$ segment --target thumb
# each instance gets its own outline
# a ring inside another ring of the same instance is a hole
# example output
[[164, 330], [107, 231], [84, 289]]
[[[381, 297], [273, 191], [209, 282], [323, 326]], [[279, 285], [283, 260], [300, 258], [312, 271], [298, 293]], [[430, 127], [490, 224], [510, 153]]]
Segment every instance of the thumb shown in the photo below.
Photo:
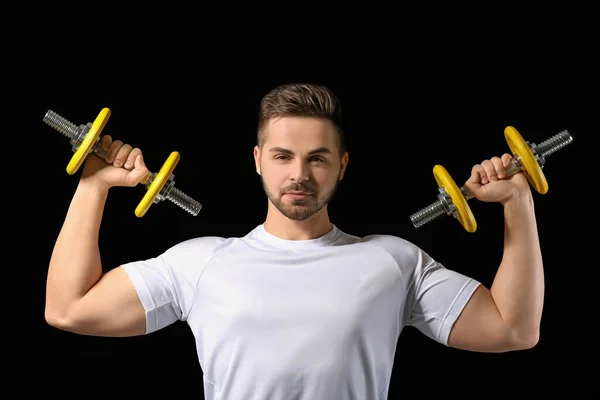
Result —
[[134, 169], [138, 169], [145, 168], [146, 166], [143, 159], [143, 155], [141, 154], [139, 154], [136, 158], [134, 162]]
[[480, 177], [479, 173], [473, 169], [469, 178], [466, 183], [472, 186], [480, 187], [481, 186]]
[[467, 190], [474, 194], [480, 189], [482, 185], [481, 185], [479, 173], [474, 170], [471, 171], [471, 175], [467, 181], [466, 180], [465, 186]]
[[144, 162], [142, 155], [140, 153], [135, 159], [134, 163], [134, 167], [129, 173], [127, 177], [130, 185], [134, 186], [140, 183], [143, 179], [149, 172]]

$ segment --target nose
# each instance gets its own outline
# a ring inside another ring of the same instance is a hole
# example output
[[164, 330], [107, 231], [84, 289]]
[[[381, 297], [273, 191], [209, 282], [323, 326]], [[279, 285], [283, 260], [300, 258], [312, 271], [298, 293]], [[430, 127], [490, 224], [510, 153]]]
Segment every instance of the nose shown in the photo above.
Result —
[[309, 169], [307, 165], [302, 161], [297, 161], [295, 166], [294, 169], [292, 178], [296, 183], [300, 183], [309, 180]]

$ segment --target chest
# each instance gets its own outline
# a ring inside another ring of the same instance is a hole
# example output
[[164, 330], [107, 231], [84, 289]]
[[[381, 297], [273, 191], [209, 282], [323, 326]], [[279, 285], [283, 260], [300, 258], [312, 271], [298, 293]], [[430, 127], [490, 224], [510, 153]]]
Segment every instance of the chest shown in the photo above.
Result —
[[400, 296], [402, 281], [397, 265], [385, 253], [369, 252], [357, 248], [351, 252], [345, 248], [343, 252], [329, 249], [308, 254], [252, 252], [242, 255], [231, 254], [220, 257], [209, 264], [203, 273], [198, 286], [192, 314], [222, 329], [243, 328], [244, 332], [255, 331], [265, 332], [280, 329], [293, 329], [307, 334], [323, 325], [345, 327], [357, 324], [376, 307], [391, 306]]

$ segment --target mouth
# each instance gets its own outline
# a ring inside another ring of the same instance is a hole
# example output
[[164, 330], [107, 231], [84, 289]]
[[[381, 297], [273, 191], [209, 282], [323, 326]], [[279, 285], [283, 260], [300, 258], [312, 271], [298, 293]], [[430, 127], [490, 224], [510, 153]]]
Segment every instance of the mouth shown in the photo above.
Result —
[[303, 192], [288, 192], [284, 194], [293, 198], [303, 198], [308, 197], [312, 195], [311, 193]]

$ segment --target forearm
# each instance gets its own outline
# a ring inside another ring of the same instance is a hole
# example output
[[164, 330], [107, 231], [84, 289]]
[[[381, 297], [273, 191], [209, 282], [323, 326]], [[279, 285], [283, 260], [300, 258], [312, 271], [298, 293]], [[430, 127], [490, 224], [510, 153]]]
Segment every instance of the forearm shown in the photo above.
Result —
[[526, 345], [530, 345], [538, 341], [544, 295], [544, 281], [543, 264], [532, 197], [529, 195], [523, 198], [513, 199], [504, 204], [505, 229], [504, 238], [504, 249], [501, 263], [491, 288], [491, 292], [498, 309], [517, 341]]
[[69, 306], [82, 297], [100, 278], [103, 274], [98, 243], [99, 231], [104, 208], [108, 193], [108, 188], [92, 181], [81, 180], [72, 200], [62, 227], [54, 247], [50, 262], [47, 280], [46, 303], [46, 312], [56, 318], [61, 319], [67, 317]]

